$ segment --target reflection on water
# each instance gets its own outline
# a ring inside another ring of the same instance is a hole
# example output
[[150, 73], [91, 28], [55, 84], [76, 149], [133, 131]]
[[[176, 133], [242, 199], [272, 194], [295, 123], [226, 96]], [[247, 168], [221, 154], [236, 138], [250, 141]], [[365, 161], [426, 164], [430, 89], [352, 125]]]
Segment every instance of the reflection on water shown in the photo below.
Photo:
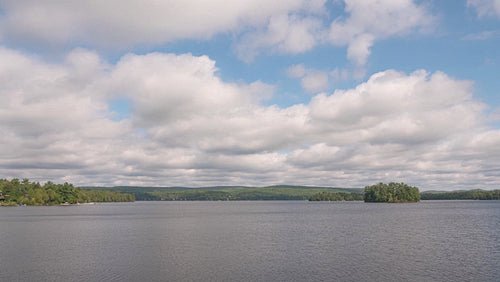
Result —
[[372, 204], [357, 202], [313, 202], [297, 201], [264, 202], [144, 202], [62, 207], [24, 207], [0, 208], [0, 281], [326, 281], [500, 281], [500, 201], [433, 201], [414, 204]]

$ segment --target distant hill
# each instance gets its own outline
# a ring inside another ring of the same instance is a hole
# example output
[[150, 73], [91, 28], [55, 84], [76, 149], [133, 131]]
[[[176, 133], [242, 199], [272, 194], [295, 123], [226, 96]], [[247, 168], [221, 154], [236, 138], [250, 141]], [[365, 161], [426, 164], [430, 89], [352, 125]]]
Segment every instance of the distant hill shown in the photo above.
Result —
[[421, 199], [424, 200], [500, 200], [500, 190], [493, 190], [489, 191], [478, 189], [472, 190], [466, 190], [446, 191], [440, 192], [442, 191], [427, 191], [421, 193]]
[[470, 190], [454, 190], [450, 191], [440, 190], [430, 190], [426, 191], [419, 192], [422, 194], [433, 194], [446, 193], [461, 192], [472, 191]]
[[306, 186], [284, 185], [275, 185], [273, 186], [258, 187], [244, 186], [222, 186], [200, 187], [152, 187], [130, 186], [100, 187], [82, 187], [82, 189], [97, 190], [103, 190], [134, 194], [136, 201], [161, 200], [307, 200], [313, 195], [324, 192], [331, 193], [339, 193], [337, 192], [362, 194], [364, 190], [361, 188], [347, 188]]

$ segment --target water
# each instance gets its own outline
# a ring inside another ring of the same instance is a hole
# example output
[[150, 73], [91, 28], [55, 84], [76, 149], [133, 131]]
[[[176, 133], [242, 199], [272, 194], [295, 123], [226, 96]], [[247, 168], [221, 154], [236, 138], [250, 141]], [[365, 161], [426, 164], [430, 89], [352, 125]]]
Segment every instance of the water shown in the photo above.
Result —
[[500, 201], [432, 201], [413, 204], [372, 204], [357, 202], [329, 202], [281, 201], [275, 202], [144, 202], [61, 207], [0, 207], [0, 281], [500, 281]]

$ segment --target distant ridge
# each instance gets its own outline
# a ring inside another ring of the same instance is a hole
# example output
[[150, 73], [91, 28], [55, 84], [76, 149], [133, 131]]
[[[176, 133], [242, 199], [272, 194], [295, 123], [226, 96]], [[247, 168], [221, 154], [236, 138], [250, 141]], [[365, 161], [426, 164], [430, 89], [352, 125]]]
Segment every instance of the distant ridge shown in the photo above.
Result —
[[122, 185], [118, 186], [82, 186], [81, 189], [140, 189], [151, 190], [149, 189], [158, 190], [215, 190], [238, 189], [248, 189], [271, 188], [277, 188], [300, 189], [333, 189], [346, 190], [361, 191], [365, 188], [355, 188], [351, 187], [347, 188], [343, 187], [317, 186], [295, 185], [280, 185], [258, 186], [230, 186], [232, 185], [224, 186], [202, 186], [198, 187], [180, 186], [133, 186]]
[[466, 192], [477, 191], [481, 192], [485, 191], [489, 191], [491, 190], [475, 189], [471, 189], [469, 190], [465, 189], [462, 189], [458, 190], [453, 190], [449, 191], [441, 190], [432, 190], [422, 191], [421, 194], [431, 194], [448, 193], [453, 193]]
[[217, 186], [195, 187], [161, 187], [139, 186], [124, 186], [102, 187], [81, 187], [82, 189], [103, 190], [108, 190], [134, 194], [137, 201], [146, 200], [308, 200], [312, 195], [323, 192], [334, 193], [338, 192], [362, 194], [364, 188], [349, 188], [329, 187], [309, 186], [287, 185], [273, 185], [271, 186], [256, 187], [250, 186]]
[[[187, 187], [178, 186], [164, 187], [138, 186], [129, 186], [97, 187], [89, 186], [80, 188], [88, 190], [105, 190], [133, 194], [138, 201], [185, 200], [206, 200], [210, 201], [221, 200], [307, 200], [312, 196], [319, 193], [347, 193], [364, 194], [364, 188], [348, 188], [334, 187], [293, 185], [281, 184], [261, 187], [247, 186], [221, 186]], [[424, 191], [420, 193], [422, 200], [459, 200], [466, 199], [489, 200], [500, 199], [500, 190], [488, 190], [475, 189], [471, 190], [440, 191], [436, 190]]]

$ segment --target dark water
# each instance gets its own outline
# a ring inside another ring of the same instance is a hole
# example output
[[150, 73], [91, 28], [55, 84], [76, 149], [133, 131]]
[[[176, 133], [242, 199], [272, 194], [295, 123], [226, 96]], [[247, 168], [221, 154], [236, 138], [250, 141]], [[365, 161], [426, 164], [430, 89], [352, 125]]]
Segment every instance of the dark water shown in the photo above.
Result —
[[357, 202], [330, 203], [326, 202], [285, 201], [281, 202], [145, 202], [62, 207], [0, 207], [0, 281], [500, 281], [500, 201], [434, 201], [415, 204], [372, 204]]

